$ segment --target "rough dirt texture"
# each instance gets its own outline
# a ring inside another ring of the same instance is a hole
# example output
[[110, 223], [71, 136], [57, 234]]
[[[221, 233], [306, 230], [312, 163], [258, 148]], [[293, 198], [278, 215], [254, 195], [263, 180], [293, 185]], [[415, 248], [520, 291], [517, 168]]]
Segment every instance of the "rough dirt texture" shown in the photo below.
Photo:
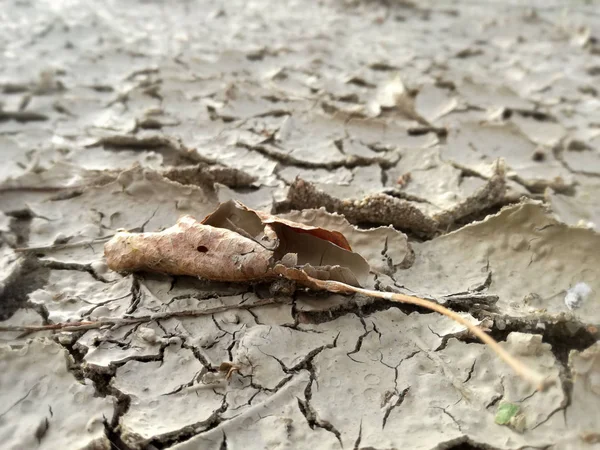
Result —
[[[69, 332], [0, 332], [0, 440], [3, 448], [142, 449], [583, 449], [600, 447], [600, 276], [600, 9], [595, 2], [531, 2], [528, 8], [506, 1], [284, 1], [93, 2], [6, 0], [0, 13], [0, 326], [160, 315], [160, 319], [126, 326]], [[113, 273], [103, 260], [103, 245], [119, 229], [160, 232], [186, 213], [200, 220], [224, 200], [232, 199], [293, 220], [340, 231], [372, 267], [368, 286], [434, 298], [478, 322], [520, 359], [560, 381], [546, 393], [535, 392], [460, 326], [428, 311], [368, 299], [295, 290], [286, 285], [217, 283], [186, 277]], [[198, 317], [177, 317], [182, 311], [241, 304], [245, 307]]]

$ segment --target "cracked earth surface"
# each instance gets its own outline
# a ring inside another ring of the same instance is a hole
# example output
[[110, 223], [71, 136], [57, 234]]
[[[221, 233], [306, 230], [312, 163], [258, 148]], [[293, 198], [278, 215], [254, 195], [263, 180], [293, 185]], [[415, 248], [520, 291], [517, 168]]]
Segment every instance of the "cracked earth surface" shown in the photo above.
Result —
[[[600, 448], [600, 276], [600, 98], [600, 7], [594, 1], [519, 4], [499, 1], [417, 2], [398, 0], [247, 1], [119, 2], [8, 0], [0, 14], [0, 238], [0, 327], [115, 319], [114, 327], [33, 333], [0, 332], [0, 441], [5, 449], [512, 449], [561, 449]], [[102, 245], [118, 230], [157, 231], [172, 225], [182, 213], [202, 219], [221, 202], [232, 199], [292, 220], [341, 231], [372, 268], [367, 286], [432, 298], [486, 328], [508, 351], [559, 382], [546, 392], [535, 392], [456, 322], [421, 309], [367, 298], [291, 290], [285, 285], [217, 283], [188, 277], [113, 273], [105, 264]], [[566, 291], [583, 282], [592, 292], [567, 307]], [[508, 403], [520, 411], [506, 424], [497, 424], [498, 410]], [[208, 312], [188, 318], [187, 310]]]

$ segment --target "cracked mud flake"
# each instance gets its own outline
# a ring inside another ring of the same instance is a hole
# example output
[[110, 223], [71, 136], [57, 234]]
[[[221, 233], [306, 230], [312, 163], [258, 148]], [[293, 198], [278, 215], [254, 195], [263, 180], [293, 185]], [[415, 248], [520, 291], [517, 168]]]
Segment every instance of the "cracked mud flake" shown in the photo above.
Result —
[[[444, 160], [450, 161], [457, 166], [466, 168], [484, 176], [488, 176], [487, 170], [491, 167], [490, 164], [498, 158], [503, 158], [506, 162], [508, 169], [514, 171], [514, 177], [533, 192], [541, 192], [547, 186], [562, 190], [573, 184], [573, 175], [550, 155], [543, 161], [535, 161], [533, 157], [536, 145], [524, 135], [522, 131], [512, 124], [493, 124], [483, 125], [472, 123], [463, 123], [460, 129], [449, 133], [447, 146], [442, 148], [441, 155]], [[509, 171], [509, 177], [513, 176]]]
[[546, 148], [550, 149], [559, 144], [566, 135], [567, 131], [564, 126], [557, 122], [555, 118], [549, 115], [533, 110], [525, 110], [513, 113], [511, 117], [510, 122], [515, 124], [531, 141]]
[[29, 294], [29, 301], [36, 305], [42, 306], [48, 313], [48, 320], [55, 322], [77, 321], [89, 317], [119, 317], [126, 312], [127, 307], [131, 301], [131, 280], [125, 278], [108, 283], [100, 281], [86, 271], [66, 270], [51, 270], [48, 280], [43, 288], [35, 290]]
[[4, 448], [11, 449], [34, 448], [66, 448], [81, 449], [86, 448], [109, 449], [110, 444], [105, 434], [103, 417], [111, 417], [113, 410], [113, 399], [109, 397], [96, 397], [94, 389], [89, 382], [79, 383], [67, 369], [68, 354], [61, 346], [49, 340], [39, 338], [24, 344], [11, 346], [5, 345], [0, 346], [1, 385], [3, 386], [3, 409], [0, 415], [0, 435]]
[[[441, 359], [456, 376], [462, 393], [462, 401], [453, 405], [448, 405], [447, 410], [460, 424], [461, 430], [477, 442], [488, 443], [505, 442], [514, 446], [526, 444], [539, 446], [548, 445], [570, 430], [562, 411], [568, 404], [567, 394], [560, 381], [543, 393], [536, 392], [534, 388], [523, 383], [510, 371], [502, 367], [502, 362], [486, 348], [475, 350], [473, 345], [451, 339], [443, 351], [438, 352]], [[542, 343], [541, 335], [533, 335], [515, 332], [508, 335], [507, 341], [500, 344], [531, 367], [538, 368], [551, 379], [557, 380], [562, 368], [553, 355], [550, 344]], [[517, 433], [508, 432], [505, 428], [494, 425], [497, 406], [504, 401], [519, 406], [522, 422], [508, 425]], [[480, 413], [474, 414], [477, 409]]]
[[307, 169], [295, 166], [284, 166], [278, 170], [278, 174], [285, 182], [289, 184], [293, 183], [294, 179], [298, 177], [322, 187], [325, 185], [349, 185], [352, 180], [353, 176], [352, 170], [345, 167], [341, 167], [333, 169]]
[[[487, 180], [483, 177], [468, 176], [460, 169], [440, 158], [440, 147], [430, 148], [431, 149], [406, 150], [402, 152], [403, 157], [395, 167], [386, 171], [388, 194], [414, 201], [425, 212], [431, 215], [443, 213], [444, 210], [448, 210], [475, 195], [477, 191], [485, 186]], [[498, 194], [497, 202], [502, 200], [502, 193]]]
[[257, 151], [247, 147], [238, 145], [238, 139], [235, 133], [225, 136], [221, 136], [206, 138], [197, 138], [192, 141], [196, 148], [196, 152], [202, 157], [217, 160], [221, 163], [229, 167], [237, 169], [257, 178], [260, 184], [267, 186], [276, 186], [278, 182], [274, 174], [278, 165], [277, 161]]
[[287, 371], [297, 366], [312, 352], [317, 351], [326, 345], [332, 345], [335, 338], [330, 333], [323, 335], [319, 333], [304, 332], [285, 327], [275, 326], [256, 326], [250, 328], [243, 333], [233, 352], [234, 362], [242, 365], [241, 374], [252, 375], [253, 382], [265, 389], [274, 389], [286, 375]]
[[486, 109], [503, 108], [531, 108], [530, 102], [522, 98], [512, 89], [505, 85], [495, 85], [487, 80], [480, 80], [474, 79], [474, 75], [470, 75], [459, 82], [458, 91], [460, 95], [468, 104]]
[[447, 90], [438, 87], [434, 85], [426, 85], [420, 89], [415, 101], [415, 109], [418, 114], [429, 122], [432, 123], [442, 118], [447, 114], [456, 109], [459, 105], [459, 100], [455, 95]]
[[[391, 426], [387, 423], [396, 409], [404, 408], [403, 403], [412, 394], [414, 385], [429, 375], [432, 383], [443, 384], [445, 374], [425, 355], [436, 350], [444, 339], [462, 331], [447, 319], [433, 314], [423, 315], [415, 313], [408, 316], [396, 309], [391, 309], [364, 317], [365, 328], [362, 335], [346, 345], [322, 350], [314, 359], [315, 376], [310, 404], [321, 420], [332, 424], [339, 433], [344, 446], [350, 445], [357, 437], [358, 429], [361, 435], [361, 445], [382, 448], [402, 447], [408, 445], [415, 446], [414, 433], [424, 425], [411, 429], [402, 425], [403, 433], [398, 433], [398, 423]], [[435, 391], [442, 386], [434, 386], [431, 391], [415, 398], [418, 406], [409, 407], [410, 415], [419, 420], [424, 416], [420, 413], [413, 416], [415, 408], [426, 410], [446, 393]], [[439, 416], [428, 422], [430, 439], [432, 430], [442, 430], [447, 421]], [[400, 373], [400, 368], [408, 364], [410, 368]], [[412, 365], [411, 361], [420, 361]], [[428, 445], [425, 440], [421, 445]]]
[[[485, 346], [478, 344], [467, 344], [451, 339], [446, 348], [435, 352], [425, 351], [402, 363], [398, 369], [398, 379], [411, 387], [400, 406], [391, 411], [384, 430], [393, 430], [396, 444], [412, 442], [447, 442], [462, 437], [481, 444], [503, 449], [519, 448], [526, 445], [545, 446], [554, 442], [564, 431], [564, 424], [558, 415], [553, 415], [554, 411], [566, 403], [561, 386], [555, 386], [548, 396], [538, 393], [518, 380], [512, 372], [493, 356]], [[505, 347], [531, 363], [543, 365], [545, 370], [552, 369], [552, 376], [558, 375], [558, 367], [547, 344], [541, 344], [541, 337], [512, 333]], [[503, 395], [507, 397], [515, 396], [524, 406], [530, 414], [526, 432], [519, 434], [508, 428], [499, 426], [494, 422], [495, 408], [491, 407]], [[553, 423], [533, 429], [551, 415], [556, 419]], [[375, 434], [371, 439], [379, 439]]]
[[162, 347], [165, 342], [163, 330], [154, 324], [150, 324], [145, 327], [136, 326], [132, 327], [123, 327], [115, 333], [95, 330], [88, 331], [78, 342], [78, 346], [87, 350], [84, 357], [84, 366], [90, 370], [108, 373], [115, 367], [123, 364], [130, 360], [152, 360], [159, 359], [162, 353]]
[[136, 447], [151, 439], [172, 434], [176, 435], [179, 430], [192, 425], [197, 433], [210, 424], [209, 420], [223, 403], [223, 394], [211, 386], [198, 385], [198, 378], [204, 366], [194, 356], [192, 351], [182, 348], [176, 343], [165, 348], [164, 354], [159, 361], [130, 361], [117, 369], [112, 385], [131, 399], [130, 407], [120, 419], [120, 424], [124, 441]]
[[[205, 316], [201, 317], [193, 318], [172, 319], [161, 321], [161, 325], [168, 333], [179, 337], [184, 340], [185, 345], [193, 349], [209, 364], [213, 367], [218, 367], [221, 363], [230, 359], [230, 349], [235, 342], [236, 336], [233, 331], [226, 331], [217, 320], [210, 316]], [[242, 324], [238, 329], [243, 329], [245, 324]], [[252, 317], [246, 319], [250, 321]]]
[[[131, 229], [143, 227], [148, 232], [172, 225], [173, 218], [185, 214], [193, 214], [199, 217], [205, 216], [217, 204], [213, 194], [194, 186], [185, 186], [171, 181], [154, 172], [136, 168], [122, 172], [115, 181], [102, 186], [92, 186], [76, 197], [55, 202], [42, 202], [29, 205], [36, 217], [32, 220], [30, 246], [52, 245], [59, 238], [66, 239], [71, 243], [104, 237], [119, 228]], [[84, 253], [86, 258], [91, 258], [90, 251], [83, 246], [65, 251], [62, 258]], [[100, 255], [94, 255], [96, 260]]]
[[[43, 325], [43, 318], [36, 310], [29, 308], [20, 308], [9, 318], [0, 322], [0, 326], [12, 326], [35, 325]], [[22, 331], [16, 331], [14, 332], [5, 332], [0, 335], [0, 342], [5, 343], [12, 343], [18, 340], [26, 339]], [[45, 335], [49, 337], [53, 333], [50, 331], [44, 333], [35, 335], [42, 338]]]
[[574, 195], [560, 194], [549, 189], [545, 193], [545, 199], [551, 206], [552, 210], [560, 221], [572, 226], [579, 226], [592, 228], [600, 232], [600, 205], [597, 201], [596, 197], [597, 193], [600, 188], [600, 182], [597, 178], [581, 175], [577, 175], [576, 179], [578, 184]]
[[[594, 269], [598, 264], [600, 239], [594, 231], [580, 228], [572, 228], [558, 222], [539, 204], [527, 203], [504, 208], [501, 212], [482, 221], [471, 224], [457, 231], [426, 242], [413, 244], [415, 262], [409, 269], [396, 272], [396, 276], [404, 286], [427, 295], [440, 296], [450, 293], [467, 291], [485, 285], [485, 281], [491, 272], [491, 286], [484, 292], [500, 296], [497, 305], [499, 313], [513, 317], [525, 317], [540, 313], [556, 318], [573, 317], [586, 323], [600, 323], [597, 294], [600, 288]], [[563, 301], [565, 290], [579, 282], [586, 282], [594, 292], [582, 308], [568, 315]], [[468, 257], [464, 257], [464, 251], [468, 251]]]
[[7, 136], [0, 136], [0, 146], [5, 161], [0, 168], [0, 183], [1, 183], [10, 178], [15, 178], [25, 171], [31, 163], [28, 158], [27, 154], [21, 146], [13, 139]]
[[589, 146], [585, 145], [575, 145], [569, 146], [562, 152], [560, 156], [569, 169], [576, 173], [585, 174], [592, 176], [600, 176], [600, 169], [597, 168], [600, 166], [600, 139], [595, 139], [596, 142], [591, 141]]
[[[177, 336], [183, 339], [186, 345], [193, 349], [209, 364], [213, 367], [217, 367], [223, 362], [231, 359], [234, 346], [249, 329], [258, 324], [276, 325], [294, 322], [291, 313], [291, 304], [286, 305], [277, 305], [254, 308], [250, 311], [242, 310], [226, 311], [198, 317], [161, 320], [159, 325], [170, 335]], [[210, 308], [243, 303], [250, 304], [260, 299], [252, 295], [247, 294], [202, 300], [193, 300], [195, 304], [188, 307], [175, 304], [162, 308], [168, 311], [180, 309]], [[141, 314], [144, 309], [143, 304], [136, 311]], [[149, 312], [157, 311], [151, 308]]]
[[222, 443], [226, 441], [228, 448], [246, 448], [250, 445], [254, 448], [267, 448], [290, 449], [299, 448], [340, 449], [340, 444], [335, 435], [322, 428], [310, 426], [299, 407], [299, 400], [304, 401], [304, 393], [307, 385], [310, 381], [310, 376], [306, 370], [302, 370], [289, 381], [275, 392], [259, 402], [255, 401], [233, 418], [222, 422], [215, 428], [205, 433], [201, 433], [182, 443], [174, 445], [172, 449], [183, 450], [194, 450], [199, 448], [216, 449], [222, 448]]
[[230, 200], [236, 200], [253, 209], [266, 212], [271, 212], [276, 204], [285, 200], [286, 196], [286, 188], [283, 184], [279, 187], [261, 187], [257, 189], [246, 192], [237, 191], [221, 184], [215, 183], [214, 187], [216, 191], [218, 200], [221, 204]]
[[73, 151], [65, 158], [69, 163], [74, 164], [89, 170], [104, 170], [127, 169], [137, 164], [155, 170], [159, 169], [163, 164], [163, 157], [160, 153], [155, 151], [119, 150], [120, 151], [109, 150], [99, 147], [92, 147], [94, 148], [78, 149]]

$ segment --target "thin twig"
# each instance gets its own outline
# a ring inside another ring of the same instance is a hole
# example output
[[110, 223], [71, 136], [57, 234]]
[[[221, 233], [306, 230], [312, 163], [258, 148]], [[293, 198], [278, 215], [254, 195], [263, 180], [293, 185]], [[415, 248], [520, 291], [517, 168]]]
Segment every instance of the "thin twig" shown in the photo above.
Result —
[[104, 328], [104, 327], [117, 328], [122, 326], [180, 317], [196, 317], [218, 313], [233, 309], [242, 309], [246, 310], [261, 306], [277, 303], [277, 299], [271, 298], [265, 298], [247, 305], [224, 305], [211, 308], [196, 310], [190, 310], [163, 312], [150, 315], [137, 317], [115, 318], [103, 319], [95, 321], [89, 321], [67, 322], [43, 325], [16, 325], [0, 326], [0, 332], [14, 332], [18, 331], [27, 332], [52, 331], [72, 332], [84, 330]]

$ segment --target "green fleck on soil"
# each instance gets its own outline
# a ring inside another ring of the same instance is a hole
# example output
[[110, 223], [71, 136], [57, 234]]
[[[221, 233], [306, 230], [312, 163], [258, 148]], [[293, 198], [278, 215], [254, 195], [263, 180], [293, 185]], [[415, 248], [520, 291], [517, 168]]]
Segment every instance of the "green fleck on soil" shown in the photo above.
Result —
[[513, 417], [516, 416], [520, 409], [519, 405], [514, 404], [506, 402], [499, 405], [495, 418], [495, 422], [500, 425], [508, 425]]

